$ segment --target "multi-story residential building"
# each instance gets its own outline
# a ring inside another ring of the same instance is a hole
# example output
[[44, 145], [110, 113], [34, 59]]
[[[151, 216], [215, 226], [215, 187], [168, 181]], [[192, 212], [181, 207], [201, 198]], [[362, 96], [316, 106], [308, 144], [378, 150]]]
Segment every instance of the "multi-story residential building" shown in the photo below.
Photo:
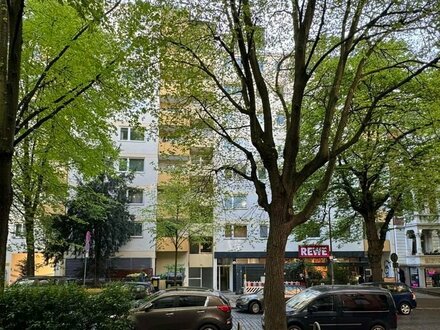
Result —
[[[110, 266], [114, 275], [119, 277], [125, 274], [142, 271], [151, 275], [155, 274], [156, 256], [155, 241], [151, 233], [151, 224], [144, 221], [142, 212], [147, 206], [156, 204], [158, 153], [158, 141], [156, 131], [152, 128], [153, 118], [146, 116], [137, 124], [120, 121], [113, 123], [117, 129], [114, 140], [120, 151], [119, 160], [115, 166], [119, 172], [132, 172], [134, 176], [127, 193], [129, 202], [128, 210], [135, 225], [130, 241], [120, 248], [116, 254], [110, 261]], [[59, 273], [69, 276], [77, 276], [78, 271], [83, 267], [83, 258], [66, 257]]]
[[413, 287], [440, 287], [440, 217], [436, 215], [420, 213], [415, 213], [404, 218], [396, 218], [393, 225], [392, 237], [392, 247], [398, 257], [398, 265], [400, 269], [400, 280]]

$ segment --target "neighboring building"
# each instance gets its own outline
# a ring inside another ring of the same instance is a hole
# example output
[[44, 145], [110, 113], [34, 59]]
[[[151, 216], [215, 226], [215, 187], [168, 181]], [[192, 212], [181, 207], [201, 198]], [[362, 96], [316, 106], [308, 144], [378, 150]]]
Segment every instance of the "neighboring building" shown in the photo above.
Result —
[[[112, 276], [122, 277], [126, 274], [142, 271], [151, 275], [155, 274], [156, 255], [155, 242], [142, 215], [142, 210], [156, 203], [158, 154], [158, 144], [157, 135], [150, 133], [155, 130], [152, 126], [153, 121], [151, 117], [145, 117], [139, 124], [134, 126], [126, 122], [121, 121], [113, 123], [117, 129], [114, 139], [115, 143], [120, 149], [119, 161], [116, 165], [118, 172], [134, 172], [134, 178], [127, 193], [130, 205], [128, 209], [135, 224], [130, 241], [120, 248], [116, 255], [109, 260]], [[78, 276], [78, 272], [83, 268], [83, 258], [67, 257], [59, 272], [68, 276]]]
[[400, 269], [400, 280], [413, 287], [440, 287], [440, 216], [436, 215], [419, 213], [415, 213], [405, 218], [396, 218], [394, 221], [392, 234], [391, 236], [393, 249], [398, 256], [398, 265]]

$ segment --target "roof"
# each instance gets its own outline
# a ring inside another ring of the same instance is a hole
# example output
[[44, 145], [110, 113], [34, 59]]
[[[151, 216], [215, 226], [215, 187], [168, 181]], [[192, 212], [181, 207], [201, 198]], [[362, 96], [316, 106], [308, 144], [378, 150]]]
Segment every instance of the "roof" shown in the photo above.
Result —
[[314, 286], [309, 288], [309, 290], [313, 290], [321, 292], [329, 292], [334, 291], [341, 292], [356, 292], [363, 291], [384, 292], [388, 292], [387, 290], [377, 287], [365, 285], [317, 285], [319, 286]]

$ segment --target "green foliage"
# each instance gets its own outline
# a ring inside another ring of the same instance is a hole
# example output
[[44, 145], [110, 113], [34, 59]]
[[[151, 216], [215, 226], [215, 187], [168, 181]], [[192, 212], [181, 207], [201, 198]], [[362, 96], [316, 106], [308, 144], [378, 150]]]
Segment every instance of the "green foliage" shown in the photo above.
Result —
[[74, 285], [47, 285], [45, 286], [12, 286], [0, 295], [0, 328], [6, 330], [41, 329], [59, 330], [64, 329], [80, 330], [91, 329], [131, 329], [127, 318], [128, 312], [131, 306], [130, 295], [127, 290], [119, 286], [108, 286], [101, 293], [91, 294], [81, 287]]
[[[76, 189], [76, 194], [67, 204], [67, 215], [54, 215], [48, 221], [47, 239], [44, 253], [47, 259], [52, 258], [59, 261], [67, 251], [82, 256], [85, 237], [87, 231], [91, 231], [93, 244], [92, 251], [93, 257], [98, 259], [98, 265], [101, 267], [106, 259], [113, 255], [120, 247], [128, 241], [132, 231], [132, 223], [127, 208], [127, 182], [131, 180], [131, 176], [121, 175], [113, 175], [105, 173], [87, 182], [81, 182]], [[95, 270], [100, 273], [102, 269]]]

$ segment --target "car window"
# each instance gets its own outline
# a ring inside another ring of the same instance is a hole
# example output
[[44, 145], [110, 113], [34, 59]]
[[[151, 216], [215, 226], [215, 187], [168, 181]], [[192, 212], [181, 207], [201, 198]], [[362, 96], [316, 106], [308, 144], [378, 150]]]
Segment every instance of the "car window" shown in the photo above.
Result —
[[356, 294], [340, 294], [342, 306], [343, 311], [381, 311], [389, 309], [387, 296], [382, 294], [361, 294], [356, 293]]
[[173, 296], [171, 297], [166, 297], [160, 298], [153, 302], [153, 308], [156, 309], [160, 309], [171, 308], [175, 307], [174, 303], [175, 301], [175, 297]]
[[206, 296], [194, 296], [186, 295], [184, 296], [179, 296], [178, 302], [178, 306], [181, 307], [190, 307], [201, 306], [205, 306], [206, 298]]
[[294, 296], [287, 301], [286, 306], [289, 309], [295, 310], [299, 310], [303, 308], [311, 301], [320, 294], [318, 291], [308, 289], [308, 290], [303, 291]]
[[335, 311], [334, 298], [334, 296], [329, 295], [331, 296], [326, 296], [318, 298], [314, 301], [313, 300], [312, 306], [315, 312], [324, 312]]

